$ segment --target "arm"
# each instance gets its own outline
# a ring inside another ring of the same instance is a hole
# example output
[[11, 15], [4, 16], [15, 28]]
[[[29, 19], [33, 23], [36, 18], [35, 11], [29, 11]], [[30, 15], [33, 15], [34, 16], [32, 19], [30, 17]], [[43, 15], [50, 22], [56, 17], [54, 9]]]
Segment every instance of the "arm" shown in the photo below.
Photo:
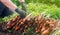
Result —
[[19, 15], [20, 13], [20, 15], [23, 19], [26, 15], [25, 11], [21, 10], [18, 9], [16, 5], [11, 2], [11, 0], [1, 0], [2, 3], [11, 10], [16, 11]]
[[11, 0], [1, 0], [2, 3], [7, 7], [12, 10], [14, 10], [18, 7], [16, 5], [11, 2]]

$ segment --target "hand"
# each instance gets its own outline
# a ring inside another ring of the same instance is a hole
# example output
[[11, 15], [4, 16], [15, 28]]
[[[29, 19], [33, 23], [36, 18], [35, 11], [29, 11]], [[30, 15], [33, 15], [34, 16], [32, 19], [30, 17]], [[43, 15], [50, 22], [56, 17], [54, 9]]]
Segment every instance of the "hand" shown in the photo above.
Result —
[[26, 3], [25, 2], [21, 2], [22, 7], [22, 11], [23, 9], [26, 13]]
[[19, 10], [18, 7], [15, 11], [19, 14], [21, 18], [25, 18], [26, 14], [26, 12], [22, 10]]

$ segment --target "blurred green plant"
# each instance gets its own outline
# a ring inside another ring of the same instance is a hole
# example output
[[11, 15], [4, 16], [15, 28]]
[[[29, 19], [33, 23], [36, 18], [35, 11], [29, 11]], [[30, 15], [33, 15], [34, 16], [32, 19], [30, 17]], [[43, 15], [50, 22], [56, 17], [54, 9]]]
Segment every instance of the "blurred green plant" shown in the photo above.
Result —
[[20, 2], [17, 0], [12, 0], [12, 2], [18, 6], [20, 5]]
[[19, 14], [15, 13], [14, 14], [7, 16], [3, 18], [2, 19], [6, 22], [7, 22], [12, 19]]
[[60, 26], [55, 32], [50, 35], [60, 35]]
[[[60, 0], [25, 0], [27, 4], [28, 3], [42, 3], [50, 5], [55, 5], [59, 7], [60, 7]], [[17, 1], [19, 0], [12, 0], [12, 2], [13, 2], [18, 6], [21, 4]]]
[[26, 34], [29, 35], [35, 35], [37, 33], [34, 32], [34, 28], [32, 26], [30, 29], [29, 27], [26, 31]]
[[34, 15], [39, 15], [40, 13], [45, 12], [45, 16], [46, 15], [50, 14], [50, 17], [57, 19], [60, 19], [60, 8], [58, 8], [58, 7], [54, 5], [50, 5], [39, 3], [29, 3], [27, 6], [27, 13], [31, 13], [34, 12], [34, 14], [32, 15], [36, 16]]

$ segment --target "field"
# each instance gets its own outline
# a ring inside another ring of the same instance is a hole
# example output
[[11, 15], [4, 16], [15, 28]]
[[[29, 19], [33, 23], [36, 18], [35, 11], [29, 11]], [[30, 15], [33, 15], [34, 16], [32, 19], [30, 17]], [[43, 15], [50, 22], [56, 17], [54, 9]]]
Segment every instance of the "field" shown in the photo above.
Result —
[[[60, 20], [60, 0], [29, 0], [30, 1], [26, 0], [26, 9], [27, 9], [27, 14], [33, 13], [31, 16], [36, 16], [40, 14], [43, 13], [45, 16], [50, 16], [50, 18], [56, 19], [56, 20]], [[7, 22], [12, 19], [17, 15], [19, 14], [15, 13], [9, 16], [7, 16], [3, 18], [0, 18], [0, 22], [2, 22], [4, 20], [5, 22]], [[29, 34], [34, 34], [35, 32], [32, 31], [33, 30], [33, 28], [29, 28], [27, 29], [27, 33], [29, 33]], [[60, 28], [53, 33], [52, 35], [60, 35]], [[18, 1], [17, 0], [12, 0], [21, 9], [21, 5], [19, 3], [17, 3]], [[33, 13], [34, 12], [34, 13]]]

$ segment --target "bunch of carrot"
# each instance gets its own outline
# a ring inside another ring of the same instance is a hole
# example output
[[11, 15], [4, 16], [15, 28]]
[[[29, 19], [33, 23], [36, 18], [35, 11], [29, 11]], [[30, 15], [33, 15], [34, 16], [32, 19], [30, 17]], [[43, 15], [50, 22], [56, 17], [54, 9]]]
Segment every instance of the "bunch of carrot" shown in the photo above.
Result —
[[11, 20], [9, 22], [8, 21], [6, 25], [7, 29], [11, 29], [14, 28], [12, 29], [17, 30], [26, 31], [24, 30], [31, 26], [31, 21], [28, 15], [27, 17], [23, 19], [19, 16], [17, 16]]
[[9, 29], [14, 28], [12, 29], [16, 30], [27, 31], [25, 30], [31, 26], [33, 26], [36, 32], [37, 33], [41, 33], [41, 35], [49, 35], [52, 30], [56, 30], [58, 26], [57, 27], [58, 20], [53, 19], [49, 18], [45, 18], [44, 15], [41, 14], [35, 17], [31, 18], [30, 15], [26, 16], [23, 20], [20, 16], [17, 16], [11, 20], [6, 24], [7, 29]]
[[49, 18], [45, 18], [42, 14], [36, 17], [35, 18], [34, 26], [36, 33], [41, 33], [41, 35], [48, 35], [54, 30], [55, 31], [56, 30], [58, 26], [57, 27], [58, 20], [53, 19]]

